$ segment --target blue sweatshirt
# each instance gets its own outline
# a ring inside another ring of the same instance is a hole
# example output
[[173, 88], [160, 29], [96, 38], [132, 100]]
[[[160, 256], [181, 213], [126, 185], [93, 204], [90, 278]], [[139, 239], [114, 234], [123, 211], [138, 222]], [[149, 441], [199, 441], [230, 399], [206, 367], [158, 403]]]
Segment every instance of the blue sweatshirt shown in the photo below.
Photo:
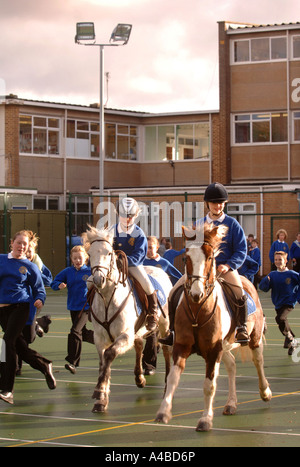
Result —
[[89, 305], [85, 303], [87, 298], [87, 286], [86, 282], [91, 274], [91, 268], [85, 265], [81, 269], [77, 270], [74, 266], [67, 267], [59, 273], [58, 273], [51, 284], [51, 288], [56, 291], [59, 290], [59, 286], [61, 283], [65, 283], [68, 289], [67, 304], [68, 310], [73, 311], [81, 311], [85, 304], [85, 307], [85, 310], [89, 309]]
[[11, 258], [6, 254], [0, 254], [0, 304], [30, 303], [33, 299], [34, 302], [39, 299], [44, 303], [46, 299], [46, 294], [41, 275], [38, 267], [27, 259], [17, 259]]
[[148, 248], [148, 244], [147, 239], [142, 229], [135, 224], [133, 230], [130, 235], [124, 232], [118, 232], [118, 225], [114, 226], [114, 250], [120, 250], [124, 252], [127, 256], [128, 262], [128, 266], [137, 266], [142, 265], [146, 257]]
[[259, 267], [261, 266], [261, 258], [260, 249], [257, 247], [253, 248], [255, 249], [250, 250], [249, 255], [252, 259], [258, 263]]
[[159, 256], [156, 258], [152, 259], [147, 257], [144, 261], [144, 266], [152, 266], [161, 268], [169, 277], [172, 283], [172, 285], [175, 285], [178, 280], [182, 277], [182, 274], [167, 260]]
[[177, 256], [181, 255], [185, 252], [185, 248], [183, 248], [183, 249], [179, 251], [171, 249], [165, 251], [163, 258], [164, 258], [170, 262], [172, 264], [174, 264], [174, 260]]
[[[239, 269], [245, 261], [247, 254], [247, 243], [245, 235], [243, 230], [241, 226], [237, 220], [225, 214], [223, 221], [215, 220], [213, 222], [214, 226], [225, 225], [228, 227], [228, 232], [223, 238], [220, 247], [220, 252], [216, 258], [216, 262], [217, 266], [221, 264], [228, 264], [232, 270]], [[207, 220], [207, 217], [204, 218], [196, 223], [196, 227], [200, 227], [200, 225]]]
[[290, 251], [290, 258], [293, 259], [299, 259], [300, 257], [300, 243], [298, 241], [294, 241], [291, 246]]
[[271, 289], [271, 298], [276, 310], [277, 310], [284, 306], [294, 307], [297, 301], [298, 293], [299, 295], [300, 275], [296, 272], [291, 270], [281, 271], [273, 271], [263, 278], [259, 285], [259, 287], [262, 291], [267, 292]]
[[238, 270], [239, 274], [246, 277], [248, 279], [253, 283], [254, 281], [254, 275], [258, 272], [259, 268], [259, 264], [253, 259], [248, 255], [247, 255], [245, 260], [243, 264]]
[[274, 264], [274, 253], [278, 251], [282, 251], [288, 254], [288, 260], [290, 259], [290, 255], [289, 248], [288, 244], [285, 242], [280, 242], [279, 240], [275, 240], [271, 246], [269, 253], [270, 262]]

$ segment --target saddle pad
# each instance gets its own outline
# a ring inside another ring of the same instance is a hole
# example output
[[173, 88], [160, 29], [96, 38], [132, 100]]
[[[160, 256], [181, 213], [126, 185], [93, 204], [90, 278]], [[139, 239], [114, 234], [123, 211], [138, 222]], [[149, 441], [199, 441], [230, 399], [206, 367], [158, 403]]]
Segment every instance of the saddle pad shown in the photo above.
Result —
[[[167, 298], [165, 293], [162, 287], [158, 281], [154, 278], [152, 276], [148, 275], [149, 278], [151, 282], [157, 293], [157, 297], [159, 302], [161, 306], [165, 305], [167, 301]], [[136, 304], [136, 308], [139, 316], [141, 314], [143, 310], [141, 301], [134, 287], [133, 291]], [[128, 279], [131, 287], [132, 283], [131, 279]]]
[[[248, 293], [249, 292], [244, 291], [244, 293], [247, 297], [247, 306], [248, 316], [256, 312], [256, 307], [255, 303], [253, 299]], [[223, 290], [222, 290], [224, 298], [227, 304], [229, 310], [233, 315], [232, 309], [229, 303]]]

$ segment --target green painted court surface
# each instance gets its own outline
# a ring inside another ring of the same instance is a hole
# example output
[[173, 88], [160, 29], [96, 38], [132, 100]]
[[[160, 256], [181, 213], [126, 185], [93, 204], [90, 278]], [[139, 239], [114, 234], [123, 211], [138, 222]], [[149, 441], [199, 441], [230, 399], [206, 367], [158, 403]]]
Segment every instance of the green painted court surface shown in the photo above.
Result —
[[[283, 347], [283, 339], [274, 320], [275, 313], [268, 294], [260, 294], [268, 326], [267, 339], [265, 347], [265, 369], [273, 394], [273, 400], [268, 403], [260, 401], [256, 371], [250, 360], [242, 363], [237, 356], [237, 375], [238, 409], [236, 415], [228, 417], [221, 415], [227, 396], [227, 378], [222, 364], [215, 401], [214, 429], [208, 433], [197, 433], [195, 428], [203, 410], [202, 388], [204, 379], [204, 362], [202, 358], [194, 355], [189, 359], [174, 399], [172, 419], [168, 425], [155, 424], [154, 419], [162, 398], [164, 386], [164, 363], [162, 353], [158, 356], [158, 367], [155, 375], [147, 377], [147, 388], [139, 389], [135, 386], [133, 373], [134, 357], [133, 350], [115, 360], [113, 365], [109, 411], [105, 414], [92, 414], [93, 401], [91, 397], [98, 375], [98, 356], [94, 346], [84, 343], [80, 367], [74, 376], [64, 369], [67, 343], [67, 334], [71, 325], [69, 314], [66, 310], [66, 293], [50, 291], [42, 314], [51, 314], [52, 320], [49, 333], [42, 338], [37, 338], [31, 346], [53, 361], [57, 389], [51, 392], [46, 385], [43, 375], [27, 366], [23, 366], [22, 375], [16, 378], [13, 406], [0, 401], [0, 446], [5, 447], [101, 447], [112, 448], [125, 447], [174, 448], [221, 447], [259, 447], [287, 447], [300, 446], [300, 363], [294, 362]], [[296, 336], [300, 338], [300, 305], [297, 305], [289, 319]]]

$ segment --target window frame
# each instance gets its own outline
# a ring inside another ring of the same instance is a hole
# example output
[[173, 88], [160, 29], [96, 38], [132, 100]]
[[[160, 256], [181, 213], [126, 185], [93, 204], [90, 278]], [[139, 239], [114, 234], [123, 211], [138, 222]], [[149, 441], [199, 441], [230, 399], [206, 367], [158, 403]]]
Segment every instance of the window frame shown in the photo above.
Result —
[[[253, 145], [257, 146], [266, 145], [277, 145], [288, 144], [288, 111], [269, 111], [265, 112], [261, 112], [257, 112], [241, 113], [232, 114], [231, 125], [232, 123], [232, 140], [231, 142], [232, 146], [246, 146]], [[274, 127], [273, 119], [279, 114], [286, 117], [286, 139], [282, 141], [273, 141], [273, 133]], [[256, 126], [258, 129], [258, 123], [269, 122], [269, 140], [263, 141], [254, 141], [254, 130]], [[246, 142], [237, 142], [236, 139], [237, 133], [236, 129], [239, 122], [241, 123], [243, 122], [249, 124], [249, 133], [250, 139]], [[236, 120], [236, 118], [240, 118], [240, 120]]]
[[[169, 161], [184, 162], [209, 161], [211, 157], [211, 145], [210, 141], [211, 135], [211, 128], [209, 119], [204, 121], [175, 123], [155, 124], [145, 125], [144, 132], [144, 162], [151, 163], [156, 163]], [[207, 155], [200, 157], [195, 157], [200, 150], [201, 152], [201, 140], [204, 138], [197, 137], [197, 125], [207, 125], [208, 134], [207, 139]], [[149, 158], [146, 150], [147, 138], [147, 130], [152, 132], [153, 139], [152, 143], [152, 147], [148, 150], [151, 154], [155, 153], [154, 157]], [[192, 135], [184, 135], [184, 131], [182, 132], [179, 130], [184, 130], [184, 126], [192, 126]], [[163, 153], [160, 157], [161, 145], [163, 145]], [[192, 150], [193, 152], [193, 157], [190, 157]], [[194, 144], [188, 144], [192, 142]]]
[[[107, 121], [104, 125], [105, 151], [104, 160], [109, 161], [114, 161], [135, 162], [139, 161], [138, 147], [139, 131], [139, 126], [131, 123], [118, 123]], [[70, 125], [70, 128], [74, 134], [70, 137], [66, 134], [67, 148], [67, 158], [90, 160], [99, 160], [99, 147], [93, 150], [95, 139], [99, 141], [99, 122], [94, 120], [87, 120], [75, 118], [68, 118], [67, 122], [74, 122], [74, 130]], [[120, 140], [126, 138], [127, 138], [127, 158], [118, 157], [118, 148], [120, 148]], [[115, 157], [108, 157], [108, 137], [113, 136], [112, 144], [113, 146]], [[86, 152], [87, 156], [80, 153], [80, 148], [78, 143], [76, 143], [77, 140], [81, 141], [85, 141], [88, 146]], [[135, 147], [135, 156], [133, 159], [130, 152]], [[113, 127], [113, 132], [111, 136], [108, 132], [109, 127]], [[85, 128], [79, 128], [77, 124], [86, 124]], [[73, 145], [72, 154], [70, 154], [70, 145]], [[123, 132], [127, 126], [127, 133]], [[68, 123], [67, 126], [69, 128]]]
[[[24, 113], [20, 113], [18, 122], [19, 126], [19, 154], [23, 156], [53, 157], [61, 157], [61, 131], [62, 127], [61, 122], [61, 118], [55, 116]], [[30, 137], [31, 145], [31, 150], [27, 152], [21, 151], [21, 147], [22, 139], [21, 135], [22, 117], [31, 118], [31, 139]], [[38, 133], [36, 132], [45, 133], [45, 152], [35, 152], [34, 142], [36, 137], [34, 135]], [[57, 151], [58, 152], [54, 153], [49, 150], [51, 137], [52, 134], [57, 134]], [[35, 124], [35, 120], [39, 119], [45, 119], [45, 125], [39, 125]], [[54, 120], [58, 121], [58, 126], [53, 126], [49, 123]]]
[[[250, 203], [228, 202], [226, 206], [226, 210], [227, 214], [235, 218], [239, 222], [245, 233], [246, 238], [251, 232], [256, 239], [257, 235], [257, 204], [249, 202]], [[253, 228], [251, 228], [249, 232], [245, 232], [245, 217], [251, 218], [253, 224]], [[236, 210], [232, 210], [233, 206], [238, 208]], [[248, 210], [247, 207], [253, 208]]]
[[[287, 61], [288, 59], [288, 55], [287, 38], [284, 34], [279, 36], [270, 36], [264, 37], [264, 36], [252, 38], [242, 39], [231, 39], [230, 50], [231, 48], [230, 59], [231, 65], [236, 65], [253, 64], [274, 62]], [[268, 38], [269, 42], [268, 53], [269, 57], [264, 59], [258, 60], [252, 60], [252, 41], [256, 41]], [[274, 46], [272, 46], [272, 39], [285, 39], [285, 58], [280, 57], [278, 58], [272, 58], [272, 54]], [[235, 44], [242, 42], [248, 42], [249, 46], [248, 47], [248, 55], [249, 59], [247, 60], [235, 61], [236, 53]]]

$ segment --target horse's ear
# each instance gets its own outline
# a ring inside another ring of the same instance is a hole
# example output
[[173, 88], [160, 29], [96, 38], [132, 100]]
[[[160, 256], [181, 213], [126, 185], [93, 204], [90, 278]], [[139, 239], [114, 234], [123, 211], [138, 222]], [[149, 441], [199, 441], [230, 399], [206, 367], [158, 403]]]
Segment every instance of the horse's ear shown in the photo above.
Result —
[[182, 228], [183, 238], [190, 241], [194, 240], [196, 237], [195, 231], [195, 227], [190, 227], [182, 226]]

